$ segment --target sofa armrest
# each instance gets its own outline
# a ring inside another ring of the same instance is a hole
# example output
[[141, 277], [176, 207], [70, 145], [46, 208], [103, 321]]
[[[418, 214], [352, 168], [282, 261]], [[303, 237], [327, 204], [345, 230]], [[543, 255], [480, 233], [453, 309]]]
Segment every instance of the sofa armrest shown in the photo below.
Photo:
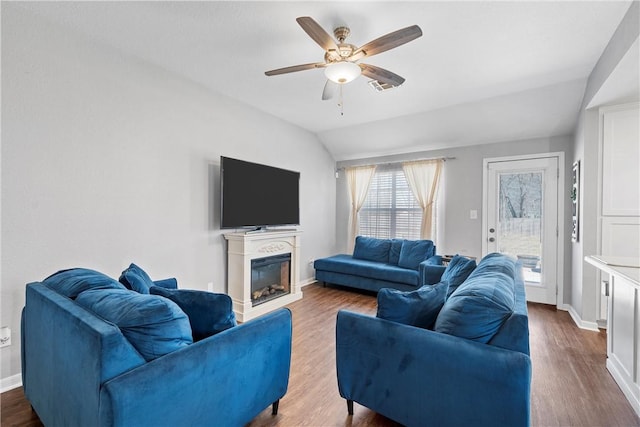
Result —
[[406, 426], [427, 425], [499, 425], [522, 426], [529, 424], [531, 365], [530, 358], [524, 354], [428, 330], [413, 327], [343, 310], [338, 313], [336, 331], [336, 358], [339, 393], [345, 399], [355, 401]]
[[291, 312], [287, 309], [280, 309], [202, 340], [187, 347], [161, 357], [105, 383], [101, 391], [101, 422], [111, 426], [160, 425], [183, 425], [187, 413], [190, 425], [244, 425], [267, 407], [284, 396], [287, 391], [291, 356], [292, 328]]
[[177, 279], [175, 278], [166, 278], [168, 279], [163, 279], [155, 281], [153, 281], [154, 285], [157, 286], [167, 289], [177, 289]]
[[439, 282], [443, 274], [446, 269], [446, 266], [443, 266], [441, 260], [441, 256], [437, 255], [426, 260], [419, 264], [418, 268], [419, 272], [419, 286], [434, 284]]

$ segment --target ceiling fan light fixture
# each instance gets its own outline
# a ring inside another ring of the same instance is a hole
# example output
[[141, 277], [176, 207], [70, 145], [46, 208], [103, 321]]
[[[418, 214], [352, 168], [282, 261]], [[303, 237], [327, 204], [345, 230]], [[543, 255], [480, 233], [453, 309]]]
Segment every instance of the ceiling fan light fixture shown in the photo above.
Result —
[[361, 68], [356, 64], [351, 62], [345, 61], [341, 61], [332, 63], [326, 66], [324, 72], [326, 77], [330, 80], [336, 83], [341, 84], [349, 83], [358, 77], [361, 73]]

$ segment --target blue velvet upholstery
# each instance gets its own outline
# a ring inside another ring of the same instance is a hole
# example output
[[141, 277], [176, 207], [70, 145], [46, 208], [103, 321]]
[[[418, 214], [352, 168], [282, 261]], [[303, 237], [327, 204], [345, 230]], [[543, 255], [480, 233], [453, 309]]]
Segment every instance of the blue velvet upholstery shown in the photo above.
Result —
[[357, 236], [355, 240], [354, 252], [353, 253], [353, 258], [383, 263], [389, 263], [389, 252], [391, 245], [391, 241], [388, 239], [380, 239], [362, 236]]
[[[400, 290], [414, 290], [426, 284], [434, 284], [439, 282], [442, 274], [445, 270], [440, 255], [435, 255], [435, 248], [430, 240], [418, 241], [413, 241], [405, 249], [405, 259], [410, 260], [409, 247], [417, 248], [418, 254], [415, 258], [421, 260], [415, 267], [407, 268], [398, 265], [405, 240], [399, 239], [378, 239], [367, 237], [357, 236], [353, 255], [341, 254], [319, 259], [314, 262], [316, 280], [341, 285], [373, 291], [378, 291], [383, 288], [388, 287]], [[425, 258], [425, 254], [430, 252], [432, 256]]]
[[152, 287], [154, 286], [161, 287], [167, 289], [177, 289], [177, 280], [174, 278], [166, 278], [168, 279], [163, 279], [154, 281]]
[[434, 255], [434, 246], [432, 241], [428, 240], [404, 240], [401, 249], [399, 257], [398, 266], [405, 268], [417, 270], [420, 263], [428, 259]]
[[169, 299], [177, 304], [188, 317], [190, 323], [194, 341], [198, 341], [230, 328], [236, 325], [236, 319], [235, 314], [232, 309], [232, 299], [227, 295], [195, 290], [167, 289], [153, 285], [150, 289], [150, 294], [155, 295], [159, 295]]
[[434, 285], [426, 285], [414, 291], [404, 292], [388, 288], [381, 289], [377, 295], [377, 317], [380, 318], [404, 324], [424, 328], [430, 328], [436, 320], [437, 316], [445, 301], [446, 296], [449, 283], [445, 281]]
[[[283, 397], [287, 390], [291, 357], [291, 312], [286, 309], [281, 309], [234, 327], [148, 362], [137, 351], [116, 325], [88, 311], [72, 300], [40, 282], [26, 285], [26, 304], [22, 312], [21, 335], [22, 376], [25, 395], [45, 426], [80, 426], [115, 427], [209, 425], [243, 426], [270, 405]], [[158, 296], [138, 295], [149, 298], [162, 298]]]
[[447, 298], [463, 283], [476, 267], [476, 261], [459, 255], [455, 255], [448, 264], [442, 276], [441, 280], [445, 280], [449, 282], [449, 286]]
[[155, 285], [155, 284], [144, 270], [132, 262], [129, 267], [123, 271], [119, 279], [120, 282], [128, 289], [130, 289], [142, 294], [149, 294], [150, 287]]
[[418, 285], [419, 273], [411, 269], [406, 269], [396, 266], [367, 260], [355, 259], [348, 255], [340, 254], [332, 257], [324, 258], [316, 260], [316, 269], [327, 270], [339, 273], [349, 274], [361, 277], [397, 282], [409, 285], [415, 287]]
[[464, 283], [459, 286], [449, 297], [438, 316], [434, 329], [435, 331], [473, 340], [483, 343], [488, 343], [497, 332], [508, 317], [513, 314], [515, 303], [515, 260], [497, 253], [487, 255]]
[[82, 292], [89, 289], [125, 289], [124, 286], [113, 279], [101, 273], [94, 270], [82, 268], [73, 268], [59, 271], [49, 276], [42, 282], [64, 296], [74, 299]]
[[185, 347], [192, 343], [192, 333], [187, 315], [173, 302], [165, 298], [155, 295], [141, 294], [125, 289], [99, 289], [82, 292], [76, 299], [76, 303], [102, 318], [111, 322], [118, 326], [124, 335], [148, 362], [169, 353]]
[[[517, 265], [513, 271], [515, 291], [515, 309], [488, 344], [344, 310], [338, 312], [336, 328], [336, 363], [339, 392], [342, 397], [367, 407], [405, 426], [528, 426], [530, 422], [530, 399], [531, 367], [527, 311], [521, 271]], [[492, 256], [485, 261], [485, 272], [509, 271], [508, 262]], [[490, 280], [485, 280], [484, 285], [491, 288]], [[463, 283], [456, 292], [462, 292]]]
[[402, 247], [403, 239], [391, 239], [391, 243], [389, 251], [389, 264], [394, 265], [398, 265], [399, 260], [400, 256], [400, 252]]

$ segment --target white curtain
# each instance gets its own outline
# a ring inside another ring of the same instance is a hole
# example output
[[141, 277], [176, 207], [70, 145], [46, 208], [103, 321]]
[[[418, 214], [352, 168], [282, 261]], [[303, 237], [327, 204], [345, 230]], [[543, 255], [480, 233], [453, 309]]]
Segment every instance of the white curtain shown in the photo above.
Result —
[[433, 211], [433, 205], [437, 192], [439, 179], [444, 161], [440, 159], [425, 160], [403, 163], [403, 169], [407, 181], [414, 195], [422, 208], [423, 212], [420, 235], [422, 239], [432, 239]]
[[367, 193], [376, 168], [375, 164], [370, 166], [365, 166], [351, 167], [346, 169], [346, 174], [349, 191], [351, 206], [349, 221], [348, 253], [352, 253], [359, 228], [359, 222], [358, 218], [359, 212], [366, 199]]

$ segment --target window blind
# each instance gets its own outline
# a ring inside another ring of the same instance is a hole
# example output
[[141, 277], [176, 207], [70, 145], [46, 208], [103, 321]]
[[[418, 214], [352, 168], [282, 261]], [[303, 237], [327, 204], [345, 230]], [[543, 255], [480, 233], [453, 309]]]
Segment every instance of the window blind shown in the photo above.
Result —
[[366, 200], [360, 212], [360, 221], [359, 234], [372, 237], [383, 238], [419, 239], [422, 216], [422, 211], [410, 189], [400, 164], [382, 168], [377, 168], [371, 183]]

